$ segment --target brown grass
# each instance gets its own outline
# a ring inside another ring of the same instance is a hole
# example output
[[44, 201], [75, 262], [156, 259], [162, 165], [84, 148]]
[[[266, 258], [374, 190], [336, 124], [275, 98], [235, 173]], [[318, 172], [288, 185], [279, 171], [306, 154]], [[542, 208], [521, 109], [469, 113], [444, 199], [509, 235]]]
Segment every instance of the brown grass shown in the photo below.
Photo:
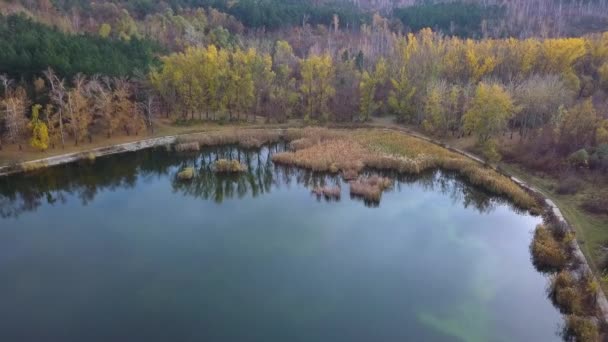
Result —
[[536, 227], [533, 240], [530, 247], [534, 264], [539, 270], [546, 271], [554, 271], [562, 269], [565, 267], [568, 259], [568, 255], [564, 245], [556, 239], [553, 233], [543, 225], [540, 225]]
[[195, 152], [200, 151], [200, 146], [198, 142], [187, 142], [185, 143], [179, 143], [174, 146], [174, 150], [178, 152]]
[[372, 201], [379, 202], [383, 191], [391, 187], [393, 182], [387, 178], [374, 175], [374, 176], [363, 178], [359, 178], [358, 180], [350, 182], [350, 195], [361, 197], [367, 200]]
[[272, 130], [250, 129], [245, 129], [243, 130], [226, 130], [192, 134], [178, 138], [178, 144], [188, 144], [197, 143], [202, 147], [237, 144], [242, 147], [247, 148], [258, 148], [266, 144], [274, 143], [279, 141], [285, 137], [285, 130]]
[[495, 194], [508, 197], [518, 206], [527, 209], [536, 208], [536, 201], [533, 197], [507, 177], [490, 168], [459, 154], [423, 140], [396, 132], [375, 130], [350, 130], [348, 136], [344, 131], [320, 130], [301, 130], [296, 134], [292, 133], [291, 152], [280, 153], [273, 156], [273, 162], [297, 166], [320, 172], [343, 172], [343, 177], [353, 179], [363, 168], [397, 171], [401, 173], [417, 174], [426, 170], [437, 168], [457, 172], [473, 184], [482, 187]]
[[292, 165], [309, 169], [320, 172], [326, 172], [330, 171], [335, 172], [342, 170], [351, 170], [360, 171], [364, 166], [363, 160], [368, 152], [364, 147], [350, 139], [335, 139], [328, 140], [294, 152], [284, 152], [273, 155], [273, 161], [277, 163]]
[[351, 169], [345, 169], [347, 170], [343, 170], [342, 175], [343, 179], [349, 181], [354, 180], [359, 177], [358, 176], [359, 174], [357, 170]]

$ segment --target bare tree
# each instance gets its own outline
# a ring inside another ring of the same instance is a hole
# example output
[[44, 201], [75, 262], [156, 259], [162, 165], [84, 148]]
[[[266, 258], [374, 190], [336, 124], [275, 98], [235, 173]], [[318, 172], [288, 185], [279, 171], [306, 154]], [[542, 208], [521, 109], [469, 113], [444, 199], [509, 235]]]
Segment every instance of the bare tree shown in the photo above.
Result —
[[47, 79], [50, 85], [50, 91], [49, 95], [51, 100], [55, 105], [57, 109], [56, 115], [59, 115], [59, 123], [60, 133], [62, 148], [65, 148], [65, 142], [63, 124], [63, 113], [66, 107], [66, 94], [65, 83], [63, 79], [60, 80], [58, 76], [54, 72], [51, 68], [50, 68], [43, 72], [44, 75]]

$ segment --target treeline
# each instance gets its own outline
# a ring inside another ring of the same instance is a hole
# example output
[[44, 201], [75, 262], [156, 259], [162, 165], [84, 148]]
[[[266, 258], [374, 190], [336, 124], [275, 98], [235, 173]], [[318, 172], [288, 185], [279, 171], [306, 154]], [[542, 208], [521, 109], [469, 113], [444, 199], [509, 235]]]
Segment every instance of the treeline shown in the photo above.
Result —
[[[220, 48], [213, 45], [189, 48], [162, 58], [160, 67], [151, 71], [147, 82], [78, 75], [64, 82], [56, 75], [37, 78], [32, 84], [3, 84], [4, 95], [0, 131], [7, 142], [25, 141], [27, 122], [34, 120], [32, 104], [41, 104], [39, 119], [53, 132], [61, 131], [78, 143], [103, 133], [111, 137], [118, 130], [130, 135], [140, 132], [153, 115], [172, 116], [180, 120], [253, 121], [284, 122], [289, 119], [302, 119], [307, 122], [365, 122], [378, 115], [392, 114], [402, 123], [418, 126], [432, 135], [461, 137], [475, 134], [481, 151], [492, 160], [505, 153], [511, 158], [518, 158], [534, 167], [554, 169], [563, 165], [608, 169], [608, 121], [605, 116], [608, 85], [608, 34], [566, 39], [508, 39], [475, 41], [444, 37], [429, 30], [422, 30], [419, 34], [393, 38], [384, 55], [368, 55], [343, 51], [313, 53], [303, 58], [298, 57], [289, 42], [279, 41], [269, 50], [236, 47]], [[502, 150], [498, 141], [506, 138], [519, 142], [514, 149]], [[50, 133], [49, 145], [58, 145], [57, 136]]]
[[449, 34], [464, 37], [480, 37], [483, 33], [483, 25], [487, 26], [485, 27], [496, 25], [497, 21], [504, 18], [506, 7], [495, 5], [484, 6], [476, 3], [448, 2], [450, 3], [425, 3], [420, 5], [395, 9], [392, 14], [400, 20], [408, 28], [412, 31], [416, 32], [424, 28], [429, 28]]
[[357, 26], [369, 16], [348, 1], [325, 1], [320, 3], [316, 1], [306, 0], [239, 0], [235, 1], [221, 0], [169, 0], [162, 2], [151, 0], [125, 1], [101, 1], [96, 4], [92, 4], [88, 1], [75, 1], [64, 0], [55, 2], [63, 12], [69, 13], [72, 8], [77, 8], [87, 13], [100, 4], [107, 3], [115, 4], [127, 10], [137, 18], [143, 19], [147, 16], [164, 12], [169, 8], [175, 12], [187, 9], [193, 9], [204, 8], [208, 10], [212, 8], [233, 16], [247, 27], [258, 28], [276, 29], [282, 27], [302, 25], [303, 21], [315, 25], [319, 24], [328, 25], [332, 23], [334, 14], [339, 16], [345, 25]]
[[[430, 134], [458, 136], [477, 135], [482, 152], [492, 159], [499, 158], [497, 139], [506, 134], [519, 140], [533, 158], [551, 156], [559, 160], [567, 158], [574, 164], [587, 165], [593, 160], [606, 167], [602, 145], [608, 143], [608, 120], [602, 115], [608, 78], [608, 34], [566, 39], [489, 40], [477, 41], [443, 37], [427, 29], [416, 35], [399, 38], [393, 51], [375, 62], [356, 63], [357, 58], [347, 52], [335, 57], [328, 54], [313, 54], [305, 58], [298, 58], [287, 42], [279, 41], [271, 53], [240, 49], [194, 48], [163, 58], [163, 68], [151, 74], [152, 83], [170, 112], [184, 119], [234, 120], [261, 117], [270, 121], [284, 121], [290, 118], [302, 118], [308, 122], [347, 121], [365, 122], [375, 115], [392, 114], [401, 122], [419, 126]], [[582, 160], [576, 159], [576, 152], [583, 156]]]
[[21, 15], [0, 16], [0, 73], [6, 73], [13, 77], [30, 79], [35, 75], [40, 75], [46, 68], [51, 67], [62, 75], [71, 77], [78, 73], [92, 74], [99, 73], [112, 76], [131, 75], [137, 70], [145, 73], [156, 60], [155, 54], [159, 51], [158, 46], [151, 41], [134, 38], [127, 41], [113, 40], [87, 34], [68, 34], [33, 21]]

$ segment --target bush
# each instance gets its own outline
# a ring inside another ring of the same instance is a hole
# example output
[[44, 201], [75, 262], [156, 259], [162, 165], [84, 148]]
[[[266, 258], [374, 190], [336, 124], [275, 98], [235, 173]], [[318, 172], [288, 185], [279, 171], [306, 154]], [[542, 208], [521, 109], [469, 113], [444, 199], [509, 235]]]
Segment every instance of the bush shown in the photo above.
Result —
[[501, 160], [501, 156], [499, 152], [498, 153], [497, 145], [495, 141], [496, 140], [491, 139], [486, 142], [482, 147], [482, 153], [484, 157], [487, 161], [491, 163], [495, 163]]
[[582, 300], [580, 295], [576, 288], [572, 287], [559, 287], [555, 289], [554, 298], [557, 305], [566, 313], [581, 314], [582, 312]]
[[570, 164], [575, 167], [584, 167], [588, 166], [589, 160], [589, 156], [588, 152], [584, 149], [581, 149], [569, 155], [567, 159]]
[[569, 271], [564, 270], [554, 275], [551, 280], [550, 291], [550, 295], [557, 307], [559, 307], [562, 312], [569, 314], [576, 314], [578, 315], [583, 314], [583, 300], [581, 292], [577, 287], [577, 283]]
[[587, 317], [581, 317], [573, 315], [567, 316], [566, 323], [564, 329], [564, 338], [569, 341], [571, 340], [581, 342], [592, 342], [599, 341], [599, 333], [597, 324], [591, 319]]
[[608, 144], [602, 144], [596, 148], [594, 153], [591, 156], [589, 162], [591, 168], [605, 171], [608, 170]]
[[531, 244], [531, 252], [534, 264], [540, 271], [555, 271], [564, 268], [567, 262], [567, 255], [562, 246], [555, 238], [552, 232], [543, 225], [538, 225], [535, 231], [533, 240]]
[[570, 176], [560, 181], [556, 189], [556, 192], [561, 195], [569, 195], [577, 193], [584, 185], [583, 181], [578, 178], [574, 176]]

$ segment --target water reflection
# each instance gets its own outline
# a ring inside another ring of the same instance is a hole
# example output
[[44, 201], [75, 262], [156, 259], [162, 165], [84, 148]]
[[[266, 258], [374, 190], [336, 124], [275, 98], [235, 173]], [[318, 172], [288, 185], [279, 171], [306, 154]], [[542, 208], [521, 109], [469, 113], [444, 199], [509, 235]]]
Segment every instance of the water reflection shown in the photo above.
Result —
[[[34, 211], [44, 204], [61, 205], [74, 195], [85, 205], [94, 200], [98, 193], [105, 190], [126, 189], [133, 188], [139, 180], [145, 182], [149, 179], [170, 176], [174, 192], [195, 198], [220, 203], [227, 199], [259, 196], [270, 192], [274, 188], [290, 187], [293, 183], [312, 189], [318, 186], [339, 186], [343, 192], [348, 190], [348, 183], [338, 175], [313, 172], [297, 168], [275, 165], [271, 160], [273, 154], [285, 150], [285, 144], [277, 144], [256, 150], [245, 150], [236, 146], [212, 147], [196, 153], [175, 153], [163, 148], [152, 149], [97, 159], [93, 162], [84, 161], [23, 174], [0, 178], [0, 218], [15, 218], [24, 213]], [[416, 183], [427, 191], [437, 191], [449, 195], [454, 203], [461, 203], [465, 208], [473, 207], [482, 213], [489, 213], [499, 204], [509, 203], [506, 199], [490, 195], [481, 189], [469, 185], [455, 173], [429, 171], [418, 175], [413, 175], [384, 172], [380, 173], [395, 180], [392, 191], [400, 191], [404, 185]], [[247, 166], [247, 173], [226, 175], [212, 172], [212, 164], [221, 158], [238, 160]], [[177, 179], [176, 174], [185, 167], [194, 167], [197, 171], [193, 181], [184, 182]], [[377, 207], [381, 203], [351, 196], [351, 200], [358, 200], [368, 207]], [[366, 170], [363, 175], [379, 174], [377, 171]], [[318, 200], [332, 201], [339, 200], [322, 197]]]

